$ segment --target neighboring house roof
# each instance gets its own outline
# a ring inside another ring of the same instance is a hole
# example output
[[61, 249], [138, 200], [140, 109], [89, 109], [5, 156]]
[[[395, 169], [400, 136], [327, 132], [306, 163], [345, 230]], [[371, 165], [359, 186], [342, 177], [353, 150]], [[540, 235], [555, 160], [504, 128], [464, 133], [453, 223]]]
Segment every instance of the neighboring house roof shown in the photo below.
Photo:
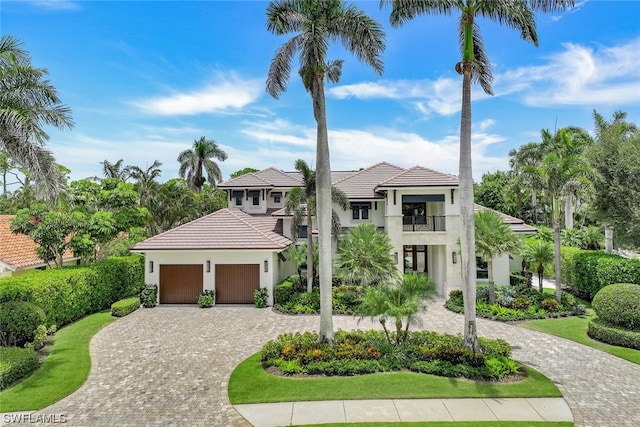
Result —
[[[45, 265], [47, 263], [36, 255], [35, 249], [40, 246], [32, 240], [29, 236], [22, 234], [15, 234], [10, 230], [11, 223], [15, 215], [0, 215], [0, 263], [6, 268], [12, 271], [24, 269], [31, 267], [33, 268]], [[75, 259], [73, 255], [72, 251], [68, 250], [64, 253], [63, 260], [67, 261]]]
[[456, 176], [443, 173], [420, 166], [416, 166], [403, 171], [397, 175], [379, 184], [378, 184], [377, 188], [393, 187], [421, 187], [458, 186], [458, 179]]
[[241, 188], [266, 188], [283, 187], [288, 188], [302, 185], [298, 174], [297, 176], [293, 174], [289, 173], [271, 167], [257, 172], [245, 174], [225, 182], [219, 184], [218, 188], [224, 189]]
[[349, 199], [360, 199], [383, 198], [382, 194], [376, 193], [375, 189], [377, 185], [403, 172], [404, 169], [386, 162], [382, 162], [362, 170], [345, 177], [333, 183], [335, 187], [343, 191]]
[[150, 250], [209, 250], [232, 249], [284, 249], [293, 242], [282, 235], [282, 220], [274, 217], [266, 216], [252, 216], [238, 209], [225, 208], [136, 244], [131, 249], [132, 251], [143, 252]]
[[481, 210], [490, 210], [495, 212], [502, 218], [503, 222], [507, 223], [512, 230], [517, 233], [536, 233], [538, 230], [534, 227], [527, 224], [522, 220], [503, 213], [496, 210], [491, 209], [478, 204], [474, 204], [474, 211], [477, 212]]

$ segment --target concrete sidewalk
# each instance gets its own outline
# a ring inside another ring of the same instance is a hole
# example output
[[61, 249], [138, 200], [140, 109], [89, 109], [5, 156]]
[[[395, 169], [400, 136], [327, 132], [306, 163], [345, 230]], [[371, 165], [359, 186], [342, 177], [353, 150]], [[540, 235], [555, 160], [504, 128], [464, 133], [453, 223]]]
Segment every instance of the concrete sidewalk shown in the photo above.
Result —
[[563, 421], [574, 422], [570, 408], [563, 398], [518, 398], [472, 399], [416, 399], [316, 401], [248, 404], [234, 405], [235, 409], [251, 424], [256, 427], [268, 427], [313, 424], [336, 423], [375, 422], [462, 421]]

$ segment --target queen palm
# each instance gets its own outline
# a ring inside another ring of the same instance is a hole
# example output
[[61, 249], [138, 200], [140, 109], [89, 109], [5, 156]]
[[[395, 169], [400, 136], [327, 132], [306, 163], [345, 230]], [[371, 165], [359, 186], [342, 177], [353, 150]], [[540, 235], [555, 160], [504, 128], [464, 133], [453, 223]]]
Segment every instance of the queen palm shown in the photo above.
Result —
[[[286, 214], [293, 214], [291, 231], [294, 241], [298, 237], [305, 221], [307, 226], [307, 286], [308, 292], [312, 291], [314, 272], [312, 258], [313, 260], [313, 244], [312, 233], [313, 223], [312, 219], [316, 211], [316, 175], [314, 169], [313, 171], [303, 159], [297, 159], [293, 167], [301, 174], [302, 180], [302, 186], [293, 188], [289, 193], [285, 207]], [[344, 192], [332, 186], [331, 191], [332, 202], [337, 203], [344, 211], [349, 205], [348, 198]], [[332, 210], [332, 234], [337, 237], [340, 232], [340, 223], [338, 215]]]
[[317, 125], [316, 167], [317, 213], [319, 235], [320, 257], [319, 268], [321, 299], [319, 341], [333, 343], [333, 333], [331, 287], [331, 224], [332, 216], [330, 163], [324, 87], [326, 80], [336, 83], [341, 75], [343, 60], [327, 61], [327, 55], [330, 42], [338, 41], [360, 60], [371, 66], [377, 74], [381, 74], [383, 69], [381, 55], [385, 48], [383, 27], [355, 6], [348, 6], [340, 0], [277, 0], [269, 3], [267, 10], [267, 30], [275, 35], [296, 34], [277, 50], [269, 68], [265, 89], [276, 99], [286, 90], [294, 56], [299, 53], [300, 65], [299, 73], [305, 88], [312, 98], [313, 112]]
[[461, 54], [461, 61], [455, 65], [456, 71], [463, 76], [460, 138], [459, 183], [461, 214], [461, 258], [465, 297], [464, 346], [480, 352], [480, 347], [477, 337], [475, 308], [476, 282], [474, 224], [474, 207], [471, 150], [471, 82], [479, 83], [486, 94], [493, 95], [491, 66], [486, 54], [479, 27], [475, 21], [476, 17], [486, 18], [508, 26], [520, 32], [521, 38], [537, 46], [538, 42], [535, 27], [534, 10], [547, 11], [560, 10], [573, 5], [574, 0], [523, 0], [501, 1], [469, 0], [425, 0], [421, 1], [381, 0], [381, 4], [392, 3], [390, 19], [392, 26], [397, 27], [419, 15], [429, 15], [434, 14], [449, 15], [455, 12], [460, 12], [459, 27]]
[[179, 172], [179, 176], [187, 179], [191, 186], [200, 192], [204, 183], [208, 181], [216, 189], [217, 183], [222, 180], [222, 174], [217, 163], [213, 159], [224, 161], [229, 157], [226, 152], [220, 148], [214, 140], [209, 140], [203, 136], [199, 139], [194, 141], [192, 149], [186, 150], [180, 153], [177, 160], [180, 164]]
[[124, 160], [120, 159], [113, 163], [112, 163], [105, 159], [104, 161], [100, 162], [102, 166], [104, 178], [112, 178], [120, 180], [125, 181], [130, 177], [130, 168], [123, 164]]
[[489, 286], [489, 303], [495, 303], [495, 285], [493, 271], [493, 258], [497, 256], [515, 251], [520, 247], [521, 241], [517, 236], [495, 211], [487, 209], [475, 212], [475, 235], [476, 253], [487, 263]]
[[0, 149], [6, 152], [9, 157], [30, 173], [30, 177], [39, 196], [48, 200], [55, 200], [65, 186], [64, 177], [50, 152], [44, 146], [49, 137], [43, 126], [53, 126], [61, 129], [73, 127], [70, 109], [61, 103], [56, 90], [48, 80], [44, 80], [48, 74], [47, 69], [33, 67], [29, 56], [17, 39], [12, 36], [5, 35], [0, 38]]
[[548, 242], [536, 239], [529, 242], [523, 247], [521, 255], [522, 255], [524, 259], [532, 265], [536, 265], [537, 267], [539, 290], [542, 294], [543, 290], [543, 281], [544, 271], [547, 266], [551, 265], [554, 259], [554, 251], [552, 245]]
[[140, 195], [140, 204], [145, 207], [149, 206], [152, 199], [153, 191], [157, 186], [156, 178], [160, 176], [162, 172], [160, 168], [163, 164], [157, 160], [155, 160], [152, 165], [146, 168], [145, 170], [137, 166], [130, 166], [129, 169], [130, 177], [136, 181], [135, 184]]

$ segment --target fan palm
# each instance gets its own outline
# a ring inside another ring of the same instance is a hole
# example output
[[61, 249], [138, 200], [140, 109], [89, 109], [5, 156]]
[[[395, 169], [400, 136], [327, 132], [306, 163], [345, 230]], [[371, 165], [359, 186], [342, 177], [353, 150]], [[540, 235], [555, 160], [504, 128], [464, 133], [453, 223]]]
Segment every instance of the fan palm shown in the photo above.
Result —
[[186, 150], [180, 153], [177, 160], [180, 164], [179, 172], [179, 176], [186, 179], [199, 193], [207, 180], [214, 188], [217, 188], [217, 182], [222, 181], [222, 174], [217, 163], [213, 159], [224, 161], [228, 158], [227, 153], [219, 147], [214, 140], [208, 140], [203, 136], [199, 139], [194, 141], [192, 149]]
[[65, 186], [64, 178], [51, 153], [44, 146], [49, 137], [43, 126], [53, 126], [61, 129], [73, 127], [70, 109], [61, 103], [56, 90], [45, 77], [49, 74], [46, 69], [33, 67], [28, 53], [22, 48], [22, 44], [13, 36], [5, 35], [0, 38], [0, 149], [6, 151], [8, 156], [30, 173], [30, 177], [39, 196], [50, 201], [54, 201]]
[[460, 140], [459, 180], [461, 215], [461, 259], [464, 284], [465, 302], [464, 344], [468, 348], [481, 351], [477, 336], [475, 308], [476, 282], [474, 226], [474, 206], [471, 149], [471, 82], [479, 83], [486, 94], [493, 95], [491, 65], [486, 54], [479, 27], [475, 21], [477, 17], [487, 18], [495, 22], [506, 25], [520, 32], [521, 38], [537, 46], [538, 42], [535, 26], [534, 10], [547, 11], [560, 10], [573, 5], [574, 0], [522, 0], [500, 1], [470, 0], [426, 0], [420, 1], [382, 0], [381, 4], [392, 3], [390, 18], [392, 26], [397, 27], [419, 15], [429, 15], [434, 14], [449, 15], [455, 12], [460, 14], [459, 25], [461, 60], [455, 67], [456, 71], [463, 76]]
[[489, 284], [489, 299], [490, 303], [495, 303], [495, 285], [493, 273], [493, 257], [515, 251], [520, 247], [521, 241], [517, 236], [495, 211], [487, 209], [475, 212], [475, 235], [476, 253], [487, 263]]
[[267, 30], [275, 35], [296, 34], [277, 50], [269, 69], [266, 84], [266, 91], [277, 99], [286, 90], [294, 55], [299, 54], [300, 62], [299, 72], [305, 88], [311, 95], [314, 115], [317, 125], [316, 170], [317, 208], [320, 254], [319, 268], [321, 299], [321, 315], [319, 337], [320, 342], [333, 343], [332, 301], [331, 296], [331, 224], [332, 216], [330, 164], [324, 85], [326, 79], [331, 82], [338, 82], [342, 71], [343, 60], [327, 61], [327, 55], [330, 42], [338, 41], [360, 60], [371, 66], [380, 75], [383, 69], [381, 55], [385, 48], [383, 27], [354, 6], [348, 6], [340, 0], [277, 0], [269, 3], [267, 10]]

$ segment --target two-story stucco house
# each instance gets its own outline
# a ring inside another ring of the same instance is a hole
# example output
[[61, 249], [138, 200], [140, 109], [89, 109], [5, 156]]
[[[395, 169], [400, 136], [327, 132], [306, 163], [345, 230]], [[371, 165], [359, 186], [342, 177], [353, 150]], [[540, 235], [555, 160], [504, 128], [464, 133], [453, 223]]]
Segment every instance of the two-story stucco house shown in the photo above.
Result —
[[[133, 245], [132, 250], [146, 256], [146, 283], [159, 285], [159, 303], [195, 303], [203, 289], [215, 289], [217, 304], [252, 303], [254, 290], [260, 287], [269, 289], [271, 303], [273, 286], [294, 272], [295, 266], [286, 250], [296, 239], [291, 234], [291, 218], [283, 208], [290, 189], [302, 184], [298, 172], [285, 172], [271, 168], [222, 182], [219, 187], [228, 193], [229, 207]], [[445, 296], [450, 290], [462, 288], [458, 243], [461, 225], [458, 198], [458, 178], [419, 166], [407, 169], [383, 162], [362, 170], [332, 173], [332, 183], [349, 197], [350, 207], [346, 212], [335, 206], [344, 231], [363, 223], [372, 223], [388, 234], [394, 249], [392, 255], [400, 272], [426, 272], [436, 284], [440, 295]], [[509, 283], [509, 255], [494, 260], [494, 272], [497, 283]], [[503, 215], [504, 220], [518, 233], [532, 233], [536, 230], [515, 218]], [[301, 234], [310, 231], [303, 227]]]

